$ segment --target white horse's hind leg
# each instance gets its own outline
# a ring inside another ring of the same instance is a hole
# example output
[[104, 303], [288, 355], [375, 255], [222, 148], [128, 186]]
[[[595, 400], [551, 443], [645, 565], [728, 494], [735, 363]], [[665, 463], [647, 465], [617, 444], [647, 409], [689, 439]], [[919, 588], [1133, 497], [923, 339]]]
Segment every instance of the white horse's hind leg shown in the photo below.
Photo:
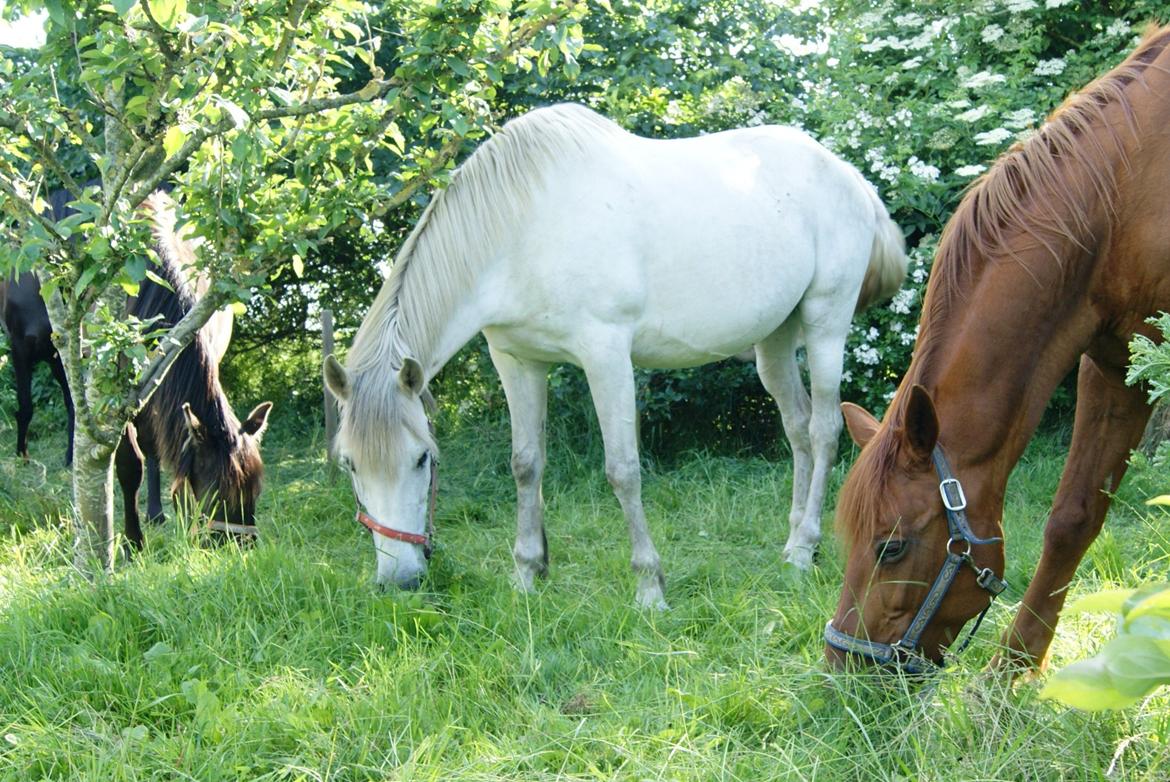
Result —
[[547, 540], [544, 529], [541, 480], [546, 459], [545, 442], [545, 427], [547, 415], [547, 364], [521, 360], [494, 348], [489, 344], [491, 357], [500, 377], [509, 407], [512, 435], [512, 452], [511, 465], [517, 489], [517, 532], [513, 551], [516, 587], [524, 591], [532, 591], [536, 577], [546, 577], [548, 568]]
[[[813, 464], [803, 521], [791, 529], [785, 549], [785, 560], [802, 569], [810, 569], [812, 559], [821, 538], [821, 512], [829, 474], [835, 461], [839, 436], [842, 426], [839, 391], [842, 368], [844, 345], [849, 321], [846, 315], [844, 325], [835, 327], [827, 325], [812, 327], [805, 323], [804, 332], [809, 368], [811, 392], [811, 415], [809, 430], [813, 456]], [[813, 319], [813, 323], [824, 323], [827, 319]]]
[[810, 434], [811, 406], [809, 396], [802, 381], [796, 355], [800, 340], [799, 318], [794, 316], [756, 346], [756, 366], [762, 384], [778, 405], [785, 434], [790, 444], [793, 456], [792, 501], [789, 517], [789, 541], [804, 521], [812, 472], [813, 452]]
[[[610, 352], [602, 352], [582, 361], [598, 417], [605, 448], [606, 474], [627, 519], [632, 550], [631, 564], [638, 581], [636, 601], [639, 606], [663, 609], [667, 608], [664, 595], [664, 579], [659, 556], [650, 537], [641, 499], [640, 466], [636, 436], [636, 411], [633, 369], [629, 356], [629, 345], [614, 345]], [[595, 342], [596, 349], [604, 351], [605, 346]]]

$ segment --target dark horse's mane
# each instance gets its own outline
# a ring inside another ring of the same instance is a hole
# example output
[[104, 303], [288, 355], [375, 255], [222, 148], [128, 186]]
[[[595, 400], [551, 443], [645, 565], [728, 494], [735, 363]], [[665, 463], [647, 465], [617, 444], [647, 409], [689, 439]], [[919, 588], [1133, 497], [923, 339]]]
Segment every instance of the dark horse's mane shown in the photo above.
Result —
[[[219, 382], [218, 367], [204, 332], [200, 330], [189, 345], [181, 351], [138, 419], [149, 418], [149, 428], [154, 434], [152, 443], [141, 443], [145, 450], [153, 447], [163, 465], [173, 473], [177, 483], [193, 471], [194, 449], [185, 448], [189, 434], [182, 405], [187, 404], [202, 424], [208, 442], [223, 444], [219, 472], [223, 474], [240, 468], [230, 456], [240, 436], [240, 423], [233, 412]], [[147, 201], [156, 211], [153, 217], [157, 263], [151, 262], [152, 271], [167, 284], [163, 286], [148, 277], [140, 285], [138, 296], [128, 304], [128, 314], [143, 320], [158, 319], [153, 328], [169, 329], [193, 307], [198, 297], [192, 280], [175, 250], [184, 240], [169, 233], [172, 229], [158, 213], [160, 199], [157, 194]], [[231, 485], [239, 483], [241, 475], [228, 478]]]
[[887, 479], [894, 474], [901, 438], [892, 435], [903, 428], [909, 385], [923, 380], [923, 372], [936, 365], [934, 355], [942, 346], [945, 330], [926, 326], [945, 322], [960, 296], [992, 264], [1008, 258], [1023, 263], [1019, 250], [1042, 250], [1065, 276], [1077, 271], [1061, 249], [1071, 242], [1086, 263], [1100, 238], [1094, 235], [1089, 216], [1102, 207], [1111, 215], [1115, 207], [1117, 180], [1112, 158], [1119, 156], [1123, 170], [1129, 163], [1124, 144], [1128, 134], [1137, 140], [1137, 125], [1127, 90], [1133, 85], [1144, 86], [1144, 73], [1170, 44], [1170, 27], [1154, 28], [1122, 63], [1069, 97], [1031, 138], [1012, 147], [969, 189], [942, 233], [924, 302], [923, 328], [911, 367], [894, 398], [881, 430], [854, 464], [855, 480], [869, 490], [842, 493], [836, 518], [850, 521], [853, 528], [840, 530], [855, 542], [871, 538], [870, 526], [889, 510], [885, 505]]

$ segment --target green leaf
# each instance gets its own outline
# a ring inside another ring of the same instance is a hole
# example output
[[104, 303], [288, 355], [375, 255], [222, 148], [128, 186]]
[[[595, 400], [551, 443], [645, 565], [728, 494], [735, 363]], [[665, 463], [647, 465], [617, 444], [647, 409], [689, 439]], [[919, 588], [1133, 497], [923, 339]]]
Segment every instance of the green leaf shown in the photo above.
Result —
[[1142, 598], [1131, 606], [1126, 615], [1127, 622], [1142, 617], [1152, 615], [1170, 619], [1170, 588], [1164, 588]]
[[1065, 612], [1066, 616], [1083, 613], [1120, 613], [1124, 602], [1134, 593], [1134, 589], [1119, 589], [1117, 590], [1107, 590], [1094, 593], [1078, 599], [1069, 605]]
[[295, 275], [299, 278], [303, 277], [304, 271], [304, 265], [302, 257], [298, 254], [292, 254], [292, 265]]
[[137, 0], [111, 0], [111, 2], [119, 16], [125, 17], [132, 8], [137, 4]]
[[1147, 500], [1145, 504], [1149, 505], [1170, 506], [1170, 494], [1163, 494]]
[[175, 29], [176, 25], [186, 14], [187, 0], [148, 0], [148, 6], [153, 17], [162, 27], [169, 29]]
[[235, 103], [220, 96], [217, 100], [218, 104], [230, 115], [236, 128], [241, 128], [245, 126], [249, 123], [250, 119], [249, 115]]
[[186, 134], [180, 126], [176, 125], [167, 129], [163, 141], [163, 146], [165, 154], [170, 157], [177, 153], [186, 140]]

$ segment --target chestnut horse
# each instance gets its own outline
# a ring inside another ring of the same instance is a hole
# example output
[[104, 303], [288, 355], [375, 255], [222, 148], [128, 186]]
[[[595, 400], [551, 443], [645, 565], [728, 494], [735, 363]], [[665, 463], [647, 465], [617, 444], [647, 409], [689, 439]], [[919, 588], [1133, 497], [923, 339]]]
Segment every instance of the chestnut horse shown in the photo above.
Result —
[[1170, 135], [1170, 27], [1153, 31], [1123, 63], [1070, 98], [1032, 138], [1008, 151], [967, 194], [944, 230], [925, 300], [916, 353], [882, 422], [855, 406], [843, 405], [848, 429], [862, 450], [839, 495], [838, 524], [851, 546], [837, 612], [826, 628], [826, 654], [834, 665], [851, 658], [921, 670], [939, 662], [966, 622], [981, 612], [1003, 585], [1002, 515], [1006, 483], [1061, 378], [1079, 361], [1077, 408], [1070, 452], [1045, 530], [1041, 558], [994, 665], [1015, 668], [1042, 665], [1076, 567], [1096, 536], [1151, 411], [1144, 389], [1126, 386], [1127, 344], [1135, 334], [1155, 335], [1145, 319], [1170, 305]]

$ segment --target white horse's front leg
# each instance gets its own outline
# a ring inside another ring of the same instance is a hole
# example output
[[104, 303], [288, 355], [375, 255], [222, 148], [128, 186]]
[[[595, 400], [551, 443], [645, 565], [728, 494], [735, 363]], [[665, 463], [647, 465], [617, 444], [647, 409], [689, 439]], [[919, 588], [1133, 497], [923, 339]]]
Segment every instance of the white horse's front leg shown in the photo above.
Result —
[[512, 450], [511, 465], [517, 489], [517, 532], [513, 552], [516, 587], [524, 591], [532, 591], [536, 577], [546, 577], [548, 569], [547, 540], [544, 529], [541, 479], [546, 460], [545, 441], [545, 428], [547, 413], [547, 364], [521, 360], [494, 348], [489, 344], [491, 357], [500, 377], [509, 407], [512, 433]]
[[604, 442], [607, 478], [615, 493], [627, 519], [632, 550], [631, 564], [638, 581], [636, 597], [637, 606], [661, 609], [668, 608], [664, 595], [664, 579], [659, 556], [649, 534], [641, 498], [640, 465], [637, 446], [635, 388], [628, 341], [612, 340], [618, 344], [605, 344], [605, 339], [592, 343], [598, 352], [588, 360], [582, 361], [598, 417]]

